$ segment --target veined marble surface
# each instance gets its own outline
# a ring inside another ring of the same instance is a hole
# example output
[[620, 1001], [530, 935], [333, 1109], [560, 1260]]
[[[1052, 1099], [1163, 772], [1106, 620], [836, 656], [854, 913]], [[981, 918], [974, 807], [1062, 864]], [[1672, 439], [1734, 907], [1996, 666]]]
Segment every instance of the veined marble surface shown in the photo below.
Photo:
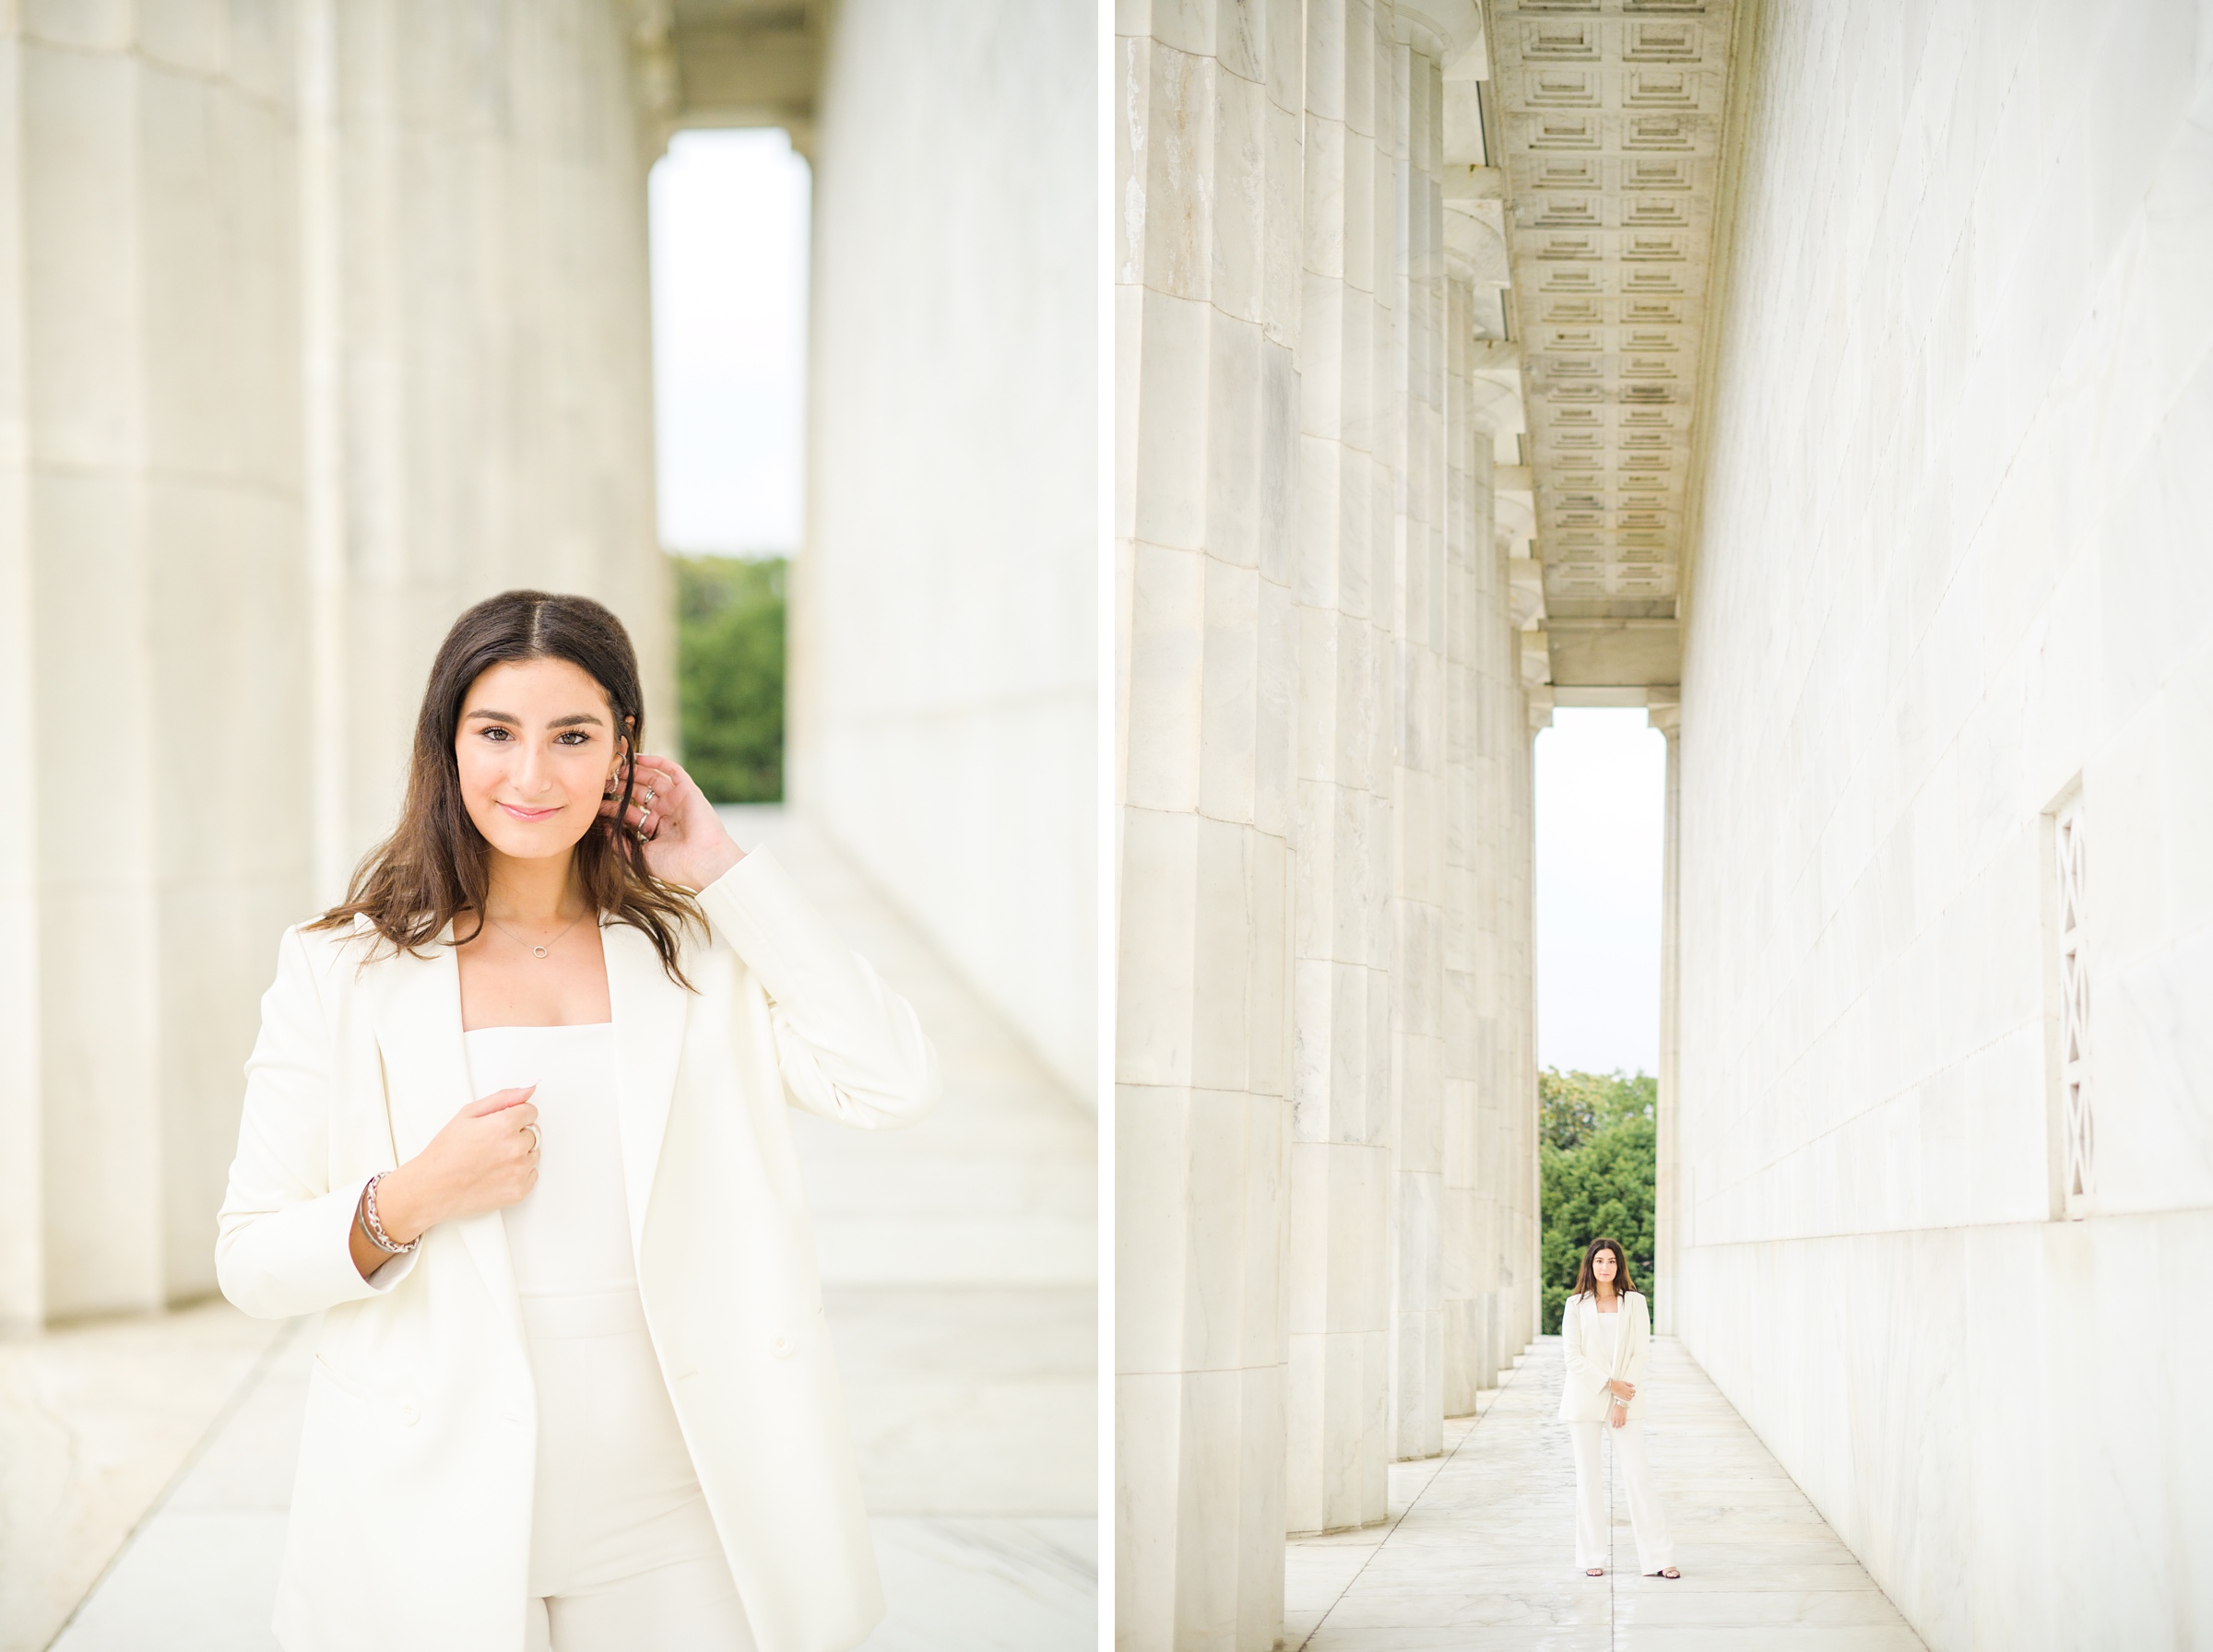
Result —
[[252, 1321], [219, 1301], [177, 1313], [89, 1323], [0, 1343], [0, 1652], [31, 1652], [43, 1647], [192, 1453], [268, 1348], [277, 1327]]
[[[840, 930], [917, 1006], [940, 1049], [947, 1095], [929, 1122], [886, 1136], [803, 1127], [800, 1142], [825, 1260], [825, 1295], [886, 1590], [889, 1613], [864, 1652], [1086, 1652], [1095, 1645], [1095, 1289], [1090, 1275], [1095, 1140], [1093, 1122], [822, 841], [777, 809], [730, 812], [740, 843], [768, 841]], [[53, 1579], [42, 1610], [0, 1652], [42, 1647], [82, 1597], [53, 1652], [253, 1652], [275, 1646], [268, 1629], [314, 1340], [312, 1321], [259, 1327], [221, 1305], [102, 1332], [96, 1376], [29, 1382], [17, 1346], [0, 1343], [0, 1586], [14, 1583], [18, 1535], [45, 1516], [19, 1495], [18, 1437], [107, 1439], [133, 1490], [52, 1539], [22, 1576]]]
[[1675, 1339], [1655, 1339], [1647, 1386], [1652, 1404], [1647, 1444], [1675, 1537], [1681, 1579], [1639, 1576], [1624, 1492], [1613, 1493], [1615, 1558], [1630, 1570], [1591, 1580], [1576, 1569], [1573, 1550], [1573, 1466], [1563, 1425], [1556, 1418], [1562, 1373], [1559, 1339], [1539, 1338], [1475, 1418], [1447, 1421], [1444, 1456], [1391, 1468], [1391, 1520], [1377, 1528], [1292, 1541], [1287, 1553], [1285, 1646], [1300, 1652], [1922, 1652], [1924, 1645]]
[[[275, 1357], [254, 1372], [249, 1388], [53, 1646], [60, 1652], [277, 1652], [269, 1627], [313, 1348], [312, 1320], [286, 1326]], [[1095, 1521], [1088, 1516], [882, 1514], [871, 1520], [890, 1611], [864, 1652], [1027, 1652], [1047, 1648], [1090, 1648], [1095, 1638]], [[983, 1450], [970, 1420], [956, 1418], [925, 1433], [947, 1457], [965, 1446]], [[863, 1437], [862, 1470], [876, 1506], [882, 1460]], [[977, 1481], [957, 1476], [947, 1481], [952, 1503], [968, 1501]], [[850, 1304], [832, 1299], [832, 1320], [843, 1342]], [[42, 1636], [8, 1645], [44, 1647]]]

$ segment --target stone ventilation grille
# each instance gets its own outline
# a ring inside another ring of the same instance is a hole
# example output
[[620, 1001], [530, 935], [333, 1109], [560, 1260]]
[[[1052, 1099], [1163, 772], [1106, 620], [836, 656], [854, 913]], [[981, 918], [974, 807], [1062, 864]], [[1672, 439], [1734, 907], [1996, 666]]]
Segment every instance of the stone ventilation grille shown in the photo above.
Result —
[[1510, 253], [1522, 343], [1538, 531], [1548, 610], [1565, 618], [1667, 618], [1675, 614], [1697, 371], [1706, 303], [1733, 0], [1503, 0], [1494, 10], [1494, 64], [1509, 198]]
[[2069, 1215], [2077, 1214], [2094, 1188], [2094, 1136], [2089, 1073], [2089, 987], [2084, 949], [2084, 835], [2080, 805], [2075, 802], [2061, 811], [2055, 821], [2060, 1002], [2060, 1092], [2065, 1197]]

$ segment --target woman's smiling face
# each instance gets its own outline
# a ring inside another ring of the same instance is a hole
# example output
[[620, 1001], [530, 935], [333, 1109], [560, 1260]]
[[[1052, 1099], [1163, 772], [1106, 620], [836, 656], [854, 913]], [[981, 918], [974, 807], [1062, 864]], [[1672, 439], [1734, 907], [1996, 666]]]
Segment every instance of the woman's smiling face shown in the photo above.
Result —
[[456, 754], [464, 804], [472, 821], [496, 852], [527, 861], [569, 854], [598, 818], [599, 806], [622, 749], [607, 694], [590, 675], [566, 660], [542, 658], [498, 664], [481, 672], [467, 691], [456, 733]]

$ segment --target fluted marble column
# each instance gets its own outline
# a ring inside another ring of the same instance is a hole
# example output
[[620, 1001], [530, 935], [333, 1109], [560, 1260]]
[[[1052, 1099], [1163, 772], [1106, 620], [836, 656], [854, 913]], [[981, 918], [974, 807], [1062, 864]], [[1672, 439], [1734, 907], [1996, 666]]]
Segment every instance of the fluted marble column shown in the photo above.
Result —
[[1355, 1528], [1384, 1518], [1387, 1508], [1391, 1150], [1396, 512], [1402, 460], [1396, 140], [1403, 88], [1387, 23], [1366, 0], [1308, 0], [1307, 20], [1304, 312], [1299, 358], [1302, 484], [1297, 588], [1296, 806], [1294, 825], [1294, 1046], [1289, 1273], [1288, 1523], [1293, 1533]]
[[307, 901], [308, 791], [296, 779], [319, 739], [296, 690], [302, 675], [295, 205], [290, 189], [292, 80], [281, 14], [271, 30], [136, 30], [124, 7], [12, 7], [0, 31], [0, 136], [8, 157], [0, 206], [9, 254], [0, 283], [0, 396], [9, 437], [0, 466], [0, 603], [10, 610], [4, 662], [18, 738], [0, 906], [9, 950], [0, 1016], [0, 1317], [20, 1328], [59, 1318], [151, 1309], [212, 1286], [212, 1235], [243, 1061], [278, 933]]
[[1284, 1379], [1283, 1307], [1288, 1084], [1290, 728], [1295, 654], [1291, 614], [1296, 475], [1302, 34], [1298, 2], [1201, 4], [1130, 8], [1115, 47], [1119, 805], [1116, 1639], [1119, 1647], [1254, 1652], [1274, 1646], [1283, 1615]]
[[343, 759], [319, 787], [319, 894], [389, 828], [429, 659], [453, 618], [472, 600], [517, 584], [584, 593], [621, 615], [639, 648], [649, 712], [648, 744], [672, 749], [674, 720], [673, 596], [655, 519], [645, 178], [651, 162], [633, 100], [627, 7], [616, 0], [561, 0], [502, 13], [495, 28], [478, 8], [409, 6], [397, 0], [299, 0], [307, 436], [312, 569], [321, 607], [318, 716]]
[[[1446, 1329], [1443, 1414], [1470, 1415], [1479, 1390], [1494, 1386], [1509, 1332], [1498, 1285], [1513, 1165], [1496, 1127], [1499, 1096], [1510, 1088], [1517, 1050], [1516, 866], [1526, 808], [1515, 759], [1526, 739], [1518, 647], [1509, 606], [1506, 541], [1493, 523], [1491, 398], [1463, 372], [1456, 372], [1454, 452], [1466, 470], [1468, 503], [1455, 514], [1454, 580], [1467, 594], [1453, 604], [1452, 752], [1457, 792], [1450, 841], [1450, 927], [1442, 1233], [1442, 1289]], [[1470, 289], [1456, 280], [1453, 346], [1464, 361], [1476, 359], [1476, 339], [1460, 316], [1475, 309]]]
[[1395, 830], [1392, 1105], [1393, 1193], [1390, 1393], [1391, 1455], [1397, 1459], [1425, 1458], [1442, 1450], [1444, 1338], [1440, 1273], [1443, 1131], [1448, 604], [1452, 594], [1446, 569], [1446, 511], [1454, 495], [1447, 455], [1448, 305], [1442, 236], [1440, 64], [1401, 19], [1392, 58], [1403, 90], [1397, 100], [1398, 312], [1402, 318], [1394, 352], [1402, 385], [1392, 400], [1400, 431], [1395, 555]]
[[[1533, 747], [1539, 721], [1549, 726], [1551, 707], [1533, 708], [1526, 692], [1516, 699], [1523, 718], [1505, 748], [1507, 823], [1497, 848], [1508, 908], [1500, 964], [1507, 1024], [1494, 1094], [1485, 1098], [1495, 1160], [1489, 1182], [1500, 1190], [1495, 1248], [1497, 1314], [1502, 1332], [1496, 1356], [1502, 1369], [1537, 1335], [1540, 1321], [1541, 1194], [1538, 1151], [1537, 1001], [1534, 947], [1534, 879]], [[1510, 705], [1501, 719], [1511, 724]]]
[[[1471, 295], [1449, 296], [1442, 254], [1438, 11], [1473, 39], [1473, 7], [1296, 0], [1277, 6], [1126, 8], [1118, 50], [1117, 306], [1121, 688], [1118, 1643], [1127, 1648], [1268, 1648], [1281, 1622], [1282, 1536], [1382, 1519], [1390, 1458], [1437, 1450], [1444, 1410], [1444, 1207], [1450, 934], [1470, 934], [1490, 847], [1478, 847], [1472, 631], [1506, 627], [1504, 581], [1471, 577], [1492, 534], [1488, 447], [1473, 413]], [[1479, 1086], [1467, 1060], [1459, 1109], [1473, 1132]], [[1495, 1178], [1516, 1174], [1503, 1153], [1483, 1159]]]

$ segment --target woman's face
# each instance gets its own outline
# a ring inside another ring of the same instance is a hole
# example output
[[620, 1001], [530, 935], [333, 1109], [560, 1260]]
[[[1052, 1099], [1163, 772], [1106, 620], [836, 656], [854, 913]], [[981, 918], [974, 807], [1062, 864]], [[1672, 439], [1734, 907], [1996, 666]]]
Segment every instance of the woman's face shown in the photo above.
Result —
[[1599, 1282], [1610, 1283], [1615, 1280], [1617, 1270], [1617, 1262], [1613, 1251], [1603, 1248], [1592, 1254], [1592, 1277]]
[[619, 731], [605, 691], [591, 676], [566, 660], [538, 659], [498, 664], [483, 671], [467, 690], [456, 735], [456, 751], [462, 795], [468, 816], [491, 846], [502, 855], [524, 860], [567, 856], [597, 820], [604, 791], [621, 754]]

